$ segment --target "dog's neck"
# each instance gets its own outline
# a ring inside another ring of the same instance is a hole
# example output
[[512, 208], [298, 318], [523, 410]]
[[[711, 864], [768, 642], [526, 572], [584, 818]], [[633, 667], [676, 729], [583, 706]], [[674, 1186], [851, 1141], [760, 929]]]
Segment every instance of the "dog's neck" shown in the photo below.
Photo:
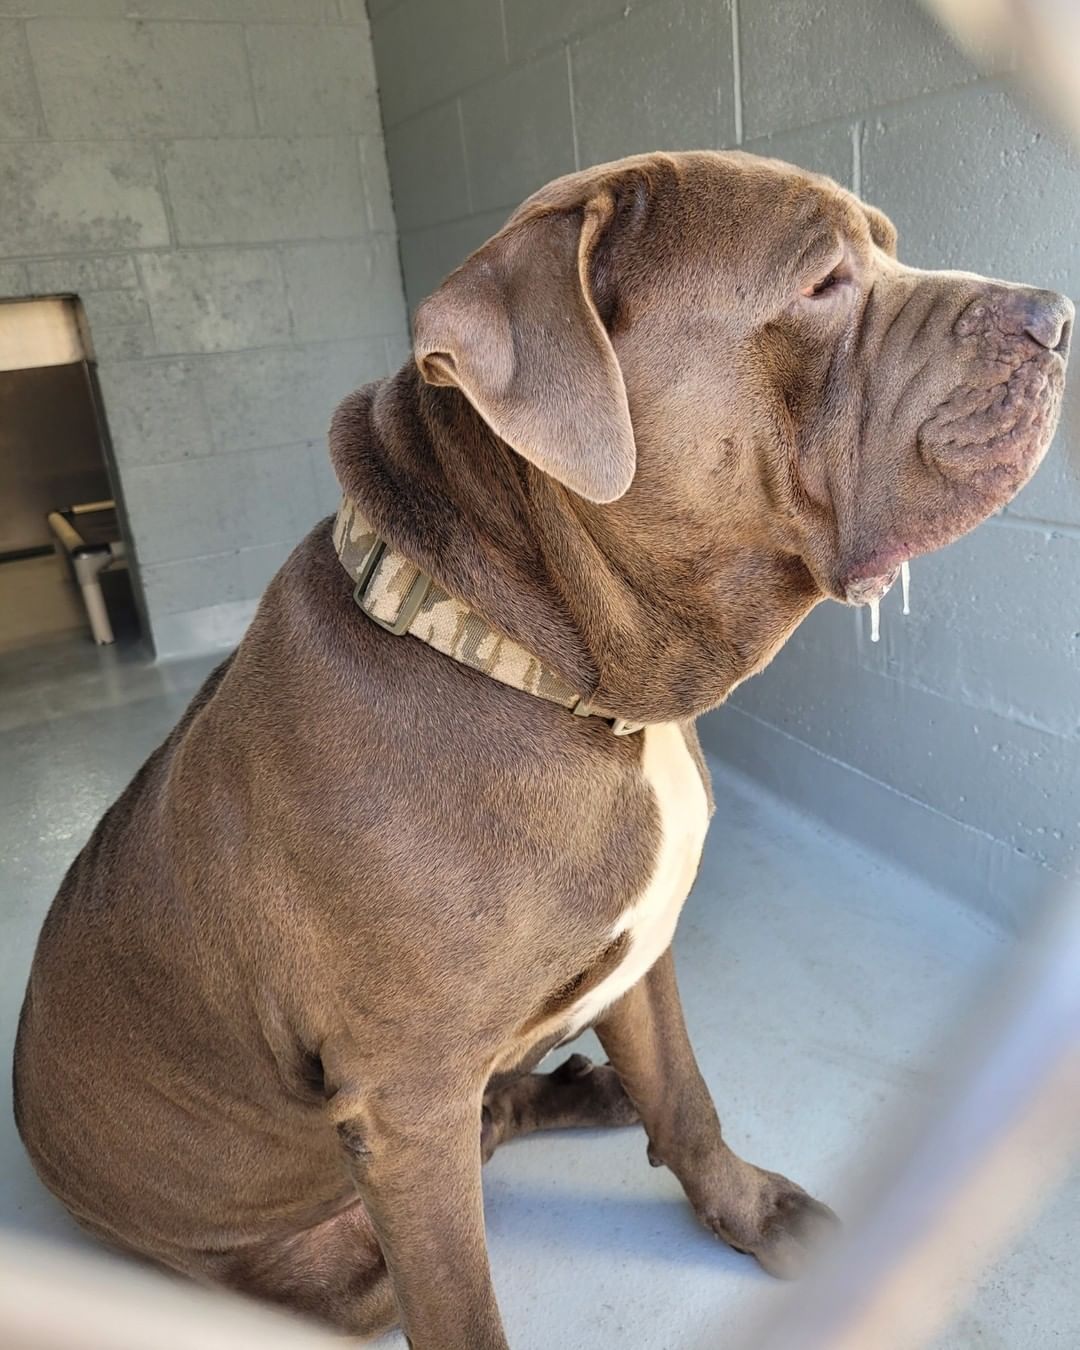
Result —
[[331, 425], [331, 459], [344, 492], [358, 502], [381, 535], [460, 599], [564, 676], [591, 703], [634, 721], [654, 722], [687, 719], [723, 701], [732, 688], [767, 661], [818, 598], [802, 564], [751, 547], [699, 556], [682, 520], [664, 520], [653, 495], [633, 490], [619, 503], [595, 508], [546, 477], [500, 442], [456, 389], [428, 387], [410, 362], [396, 376], [356, 392], [341, 404]]

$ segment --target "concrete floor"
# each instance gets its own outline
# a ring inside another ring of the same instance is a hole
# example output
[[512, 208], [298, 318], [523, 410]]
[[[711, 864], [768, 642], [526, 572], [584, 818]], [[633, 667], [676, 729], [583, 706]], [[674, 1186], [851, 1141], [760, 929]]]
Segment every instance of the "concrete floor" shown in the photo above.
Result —
[[[868, 1144], [889, 1131], [895, 1110], [932, 1090], [934, 1052], [974, 988], [1002, 956], [1005, 941], [961, 906], [795, 815], [748, 783], [715, 766], [718, 807], [702, 871], [680, 927], [676, 947], [689, 1025], [734, 1147], [760, 1164], [785, 1171], [842, 1211]], [[486, 1172], [490, 1241], [496, 1282], [511, 1342], [519, 1350], [627, 1345], [642, 1350], [725, 1345], [779, 1290], [750, 1260], [729, 1251], [699, 1229], [670, 1174], [647, 1167], [641, 1134], [635, 1131], [536, 1137], [500, 1151]], [[179, 715], [212, 660], [155, 666], [133, 649], [97, 649], [68, 639], [0, 661], [0, 1060], [7, 1063], [35, 936], [62, 873], [98, 817]], [[1080, 1346], [1080, 1307], [1075, 1292], [1080, 1272], [1080, 1189], [1074, 1179], [982, 1283], [975, 1298], [940, 1342], [941, 1350], [1045, 1350]], [[0, 1114], [0, 1225], [68, 1242], [87, 1243], [36, 1180], [25, 1160], [7, 1107]]]

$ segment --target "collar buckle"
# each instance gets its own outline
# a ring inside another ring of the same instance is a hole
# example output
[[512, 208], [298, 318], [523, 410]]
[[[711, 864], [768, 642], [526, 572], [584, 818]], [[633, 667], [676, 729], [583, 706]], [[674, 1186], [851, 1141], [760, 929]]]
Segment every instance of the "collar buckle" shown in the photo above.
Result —
[[354, 603], [376, 624], [393, 635], [398, 636], [406, 634], [433, 585], [432, 578], [418, 569], [412, 582], [393, 619], [385, 619], [377, 615], [368, 604], [368, 591], [386, 551], [386, 543], [380, 537], [372, 548], [359, 571], [353, 593]]
[[612, 734], [619, 736], [632, 735], [643, 729], [645, 724], [629, 721], [623, 718], [607, 716], [603, 713], [596, 712], [583, 697], [579, 697], [570, 710], [575, 716], [588, 717], [597, 717], [609, 723]]
[[632, 735], [644, 729], [644, 723], [632, 722], [622, 718], [613, 718], [611, 724], [612, 733], [616, 736], [623, 736]]

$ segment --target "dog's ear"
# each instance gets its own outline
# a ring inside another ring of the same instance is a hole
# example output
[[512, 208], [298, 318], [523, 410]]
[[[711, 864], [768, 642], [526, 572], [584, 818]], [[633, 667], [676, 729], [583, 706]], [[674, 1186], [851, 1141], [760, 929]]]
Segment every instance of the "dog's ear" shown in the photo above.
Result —
[[589, 275], [593, 247], [610, 214], [611, 199], [605, 194], [574, 209], [521, 213], [453, 273], [416, 313], [414, 350], [418, 367], [428, 384], [457, 386], [496, 434], [529, 461], [584, 498], [597, 503], [612, 502], [628, 490], [635, 471], [636, 449], [622, 372], [592, 296]]

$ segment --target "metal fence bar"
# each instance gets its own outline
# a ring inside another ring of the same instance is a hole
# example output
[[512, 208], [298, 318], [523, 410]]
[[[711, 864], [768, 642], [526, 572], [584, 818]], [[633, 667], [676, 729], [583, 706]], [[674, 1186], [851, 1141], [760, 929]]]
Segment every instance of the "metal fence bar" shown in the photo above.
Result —
[[242, 1299], [206, 1290], [186, 1281], [128, 1261], [10, 1234], [0, 1234], [0, 1345], [6, 1350], [341, 1350], [351, 1342], [296, 1319]]

